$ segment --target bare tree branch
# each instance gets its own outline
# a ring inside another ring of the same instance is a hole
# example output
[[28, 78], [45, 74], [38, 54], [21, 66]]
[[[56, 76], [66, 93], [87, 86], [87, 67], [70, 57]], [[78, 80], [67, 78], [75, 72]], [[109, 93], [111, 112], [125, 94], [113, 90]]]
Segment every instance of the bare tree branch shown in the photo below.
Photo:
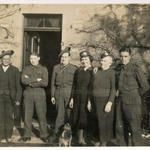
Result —
[[0, 19], [2, 19], [13, 15], [22, 8], [18, 8], [16, 9], [11, 11], [0, 15]]
[[98, 31], [103, 30], [100, 26], [99, 28], [89, 30], [89, 29], [82, 28], [82, 29], [75, 28], [75, 31], [78, 33], [93, 33]]
[[0, 28], [4, 30], [6, 32], [6, 36], [3, 38], [7, 39], [9, 37], [14, 38], [14, 34], [9, 31], [6, 27], [0, 26]]

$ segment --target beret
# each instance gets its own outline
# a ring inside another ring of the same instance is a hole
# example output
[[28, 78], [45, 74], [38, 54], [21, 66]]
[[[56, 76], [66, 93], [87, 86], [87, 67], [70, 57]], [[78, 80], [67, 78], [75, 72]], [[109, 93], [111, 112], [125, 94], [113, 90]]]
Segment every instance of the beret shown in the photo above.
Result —
[[63, 51], [62, 49], [59, 55], [60, 58], [64, 53], [69, 53], [70, 54], [71, 47], [66, 47]]
[[82, 58], [83, 57], [87, 57], [91, 56], [89, 52], [90, 51], [83, 51], [81, 52], [80, 53], [80, 57]]
[[13, 55], [14, 53], [14, 51], [12, 50], [6, 50], [8, 51], [3, 50], [0, 55], [0, 58], [4, 57], [6, 55]]

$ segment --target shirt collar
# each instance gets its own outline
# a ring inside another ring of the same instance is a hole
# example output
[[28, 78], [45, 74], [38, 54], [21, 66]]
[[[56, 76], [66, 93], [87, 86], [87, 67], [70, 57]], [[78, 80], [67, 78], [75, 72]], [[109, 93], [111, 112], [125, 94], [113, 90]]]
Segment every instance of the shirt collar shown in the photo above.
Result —
[[82, 66], [81, 65], [80, 69], [85, 71], [88, 70], [92, 70], [92, 66], [90, 66], [87, 68], [86, 69]]
[[68, 64], [64, 66], [65, 65], [61, 64], [60, 67], [62, 69], [64, 69], [70, 65], [70, 63], [68, 63]]
[[7, 70], [10, 66], [11, 65], [5, 66], [2, 65], [2, 68], [5, 73]]
[[125, 65], [123, 63], [121, 67], [123, 68], [121, 69], [125, 69], [131, 66], [131, 65], [132, 64], [130, 60], [129, 63]]
[[33, 68], [38, 68], [42, 65], [39, 64], [35, 66], [31, 65]]
[[87, 67], [85, 67], [87, 68], [83, 67], [84, 71], [89, 70], [92, 68], [91, 65]]

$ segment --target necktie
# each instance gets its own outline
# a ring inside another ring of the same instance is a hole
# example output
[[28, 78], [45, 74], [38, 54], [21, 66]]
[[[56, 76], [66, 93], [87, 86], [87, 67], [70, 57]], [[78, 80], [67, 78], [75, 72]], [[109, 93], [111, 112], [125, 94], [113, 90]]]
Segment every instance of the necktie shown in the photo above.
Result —
[[123, 87], [123, 82], [124, 70], [124, 65], [121, 65], [120, 73], [119, 78], [119, 89], [120, 91]]

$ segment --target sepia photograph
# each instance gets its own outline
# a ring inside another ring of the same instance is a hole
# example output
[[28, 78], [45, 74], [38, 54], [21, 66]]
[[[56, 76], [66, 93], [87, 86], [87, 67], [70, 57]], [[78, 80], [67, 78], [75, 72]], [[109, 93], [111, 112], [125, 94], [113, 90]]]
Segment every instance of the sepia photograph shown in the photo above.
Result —
[[78, 3], [45, 3], [39, 3], [24, 3], [5, 3], [0, 0], [0, 147], [94, 147], [146, 147], [150, 146], [150, 3], [110, 3]]

